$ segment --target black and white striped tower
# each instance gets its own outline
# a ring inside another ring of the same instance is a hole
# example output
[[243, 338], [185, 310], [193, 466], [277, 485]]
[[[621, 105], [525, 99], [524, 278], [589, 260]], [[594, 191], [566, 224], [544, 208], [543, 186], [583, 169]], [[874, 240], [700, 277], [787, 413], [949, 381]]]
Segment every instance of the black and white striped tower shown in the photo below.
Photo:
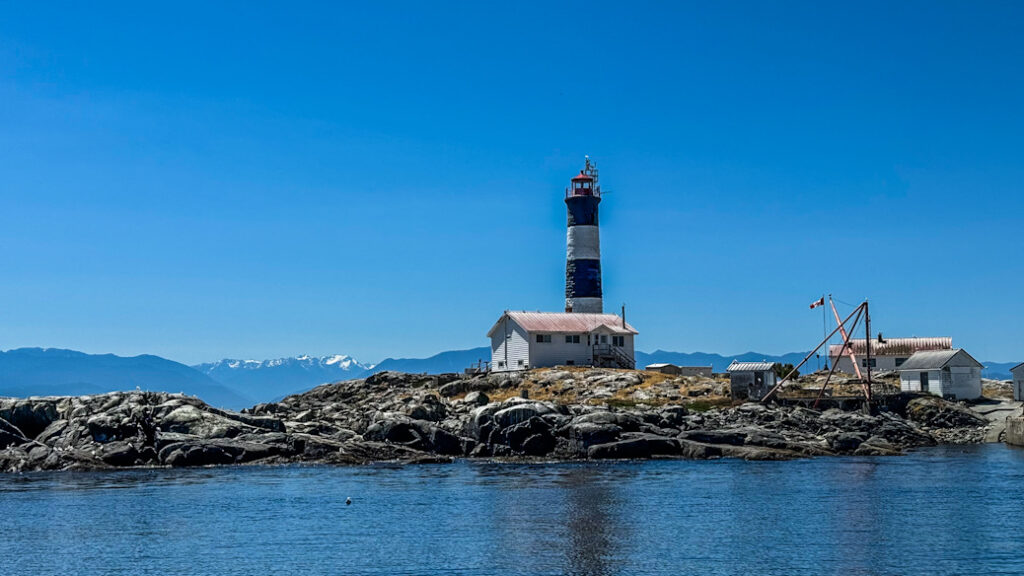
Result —
[[597, 168], [587, 156], [584, 170], [571, 179], [571, 186], [566, 191], [566, 201], [568, 217], [566, 281], [566, 312], [585, 313], [603, 313], [600, 259], [600, 246], [598, 220], [598, 207], [601, 199]]

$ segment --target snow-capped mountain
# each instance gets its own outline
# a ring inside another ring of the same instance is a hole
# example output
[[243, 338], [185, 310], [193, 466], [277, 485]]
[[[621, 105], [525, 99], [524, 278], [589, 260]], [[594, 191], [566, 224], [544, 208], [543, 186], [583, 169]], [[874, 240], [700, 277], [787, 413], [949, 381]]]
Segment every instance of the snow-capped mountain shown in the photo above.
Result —
[[217, 381], [229, 386], [252, 397], [262, 398], [266, 401], [309, 389], [323, 383], [358, 378], [368, 373], [374, 367], [359, 362], [350, 356], [340, 355], [317, 357], [304, 355], [295, 357], [266, 360], [248, 360], [226, 359], [216, 362], [197, 365], [192, 367]]

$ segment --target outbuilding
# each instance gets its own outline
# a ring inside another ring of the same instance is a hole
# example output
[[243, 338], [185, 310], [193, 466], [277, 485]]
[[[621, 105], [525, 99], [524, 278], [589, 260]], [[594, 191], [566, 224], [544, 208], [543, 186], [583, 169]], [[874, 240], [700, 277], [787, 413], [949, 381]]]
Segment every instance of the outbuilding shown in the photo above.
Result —
[[777, 377], [774, 371], [775, 363], [766, 361], [760, 362], [739, 362], [734, 360], [727, 369], [730, 379], [730, 386], [731, 394], [734, 399], [741, 399], [760, 400], [777, 384]]
[[670, 363], [654, 363], [646, 366], [643, 370], [650, 372], [656, 372], [671, 375], [681, 375], [681, 367]]
[[1024, 400], [1024, 363], [1022, 363], [1010, 369], [1013, 377], [1013, 397], [1015, 401], [1020, 401]]
[[947, 398], [959, 400], [980, 398], [982, 394], [981, 375], [983, 365], [962, 349], [949, 350], [923, 351], [914, 353], [900, 366], [900, 382], [902, 391], [924, 392]]
[[492, 353], [491, 370], [495, 372], [515, 371], [554, 366], [588, 366], [635, 369], [634, 338], [639, 333], [620, 316], [612, 314], [522, 312], [506, 311], [488, 332]]
[[914, 353], [922, 351], [953, 350], [952, 337], [910, 337], [908, 338], [888, 338], [870, 341], [871, 353], [870, 362], [867, 356], [869, 340], [852, 338], [846, 352], [841, 356], [842, 344], [830, 345], [829, 356], [837, 371], [851, 375], [857, 373], [848, 354], [852, 352], [863, 372], [870, 364], [872, 371], [897, 371]]

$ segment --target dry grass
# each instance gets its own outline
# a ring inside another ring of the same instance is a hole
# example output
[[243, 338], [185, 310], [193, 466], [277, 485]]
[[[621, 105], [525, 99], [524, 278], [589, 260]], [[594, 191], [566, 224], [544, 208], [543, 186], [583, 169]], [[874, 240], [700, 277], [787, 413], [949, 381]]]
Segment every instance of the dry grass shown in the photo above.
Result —
[[[596, 369], [589, 367], [568, 366], [563, 367], [536, 369], [525, 373], [523, 382], [510, 388], [492, 390], [487, 394], [492, 401], [503, 401], [513, 397], [522, 396], [525, 390], [527, 398], [561, 404], [585, 404], [625, 408], [640, 406], [654, 407], [668, 405], [681, 405], [688, 406], [701, 403], [711, 406], [726, 405], [732, 402], [728, 397], [712, 396], [707, 393], [716, 385], [720, 385], [722, 381], [693, 377], [679, 377], [660, 373], [635, 370], [613, 369]], [[606, 375], [627, 374], [640, 376], [640, 383], [624, 385], [614, 390], [611, 397], [593, 397], [591, 393], [596, 386], [585, 381], [584, 374], [597, 370]], [[562, 381], [544, 382], [551, 372], [566, 372], [572, 375], [573, 383], [567, 384]]]

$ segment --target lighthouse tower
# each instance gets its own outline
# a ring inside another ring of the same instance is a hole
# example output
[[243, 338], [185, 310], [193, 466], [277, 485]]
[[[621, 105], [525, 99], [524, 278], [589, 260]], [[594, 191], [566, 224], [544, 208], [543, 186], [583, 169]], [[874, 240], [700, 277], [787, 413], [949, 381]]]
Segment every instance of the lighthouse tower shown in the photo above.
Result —
[[570, 187], [566, 191], [565, 201], [568, 215], [566, 280], [566, 312], [583, 313], [603, 313], [600, 259], [600, 246], [598, 220], [598, 206], [601, 200], [597, 169], [587, 156], [584, 169], [576, 176], [572, 178]]

